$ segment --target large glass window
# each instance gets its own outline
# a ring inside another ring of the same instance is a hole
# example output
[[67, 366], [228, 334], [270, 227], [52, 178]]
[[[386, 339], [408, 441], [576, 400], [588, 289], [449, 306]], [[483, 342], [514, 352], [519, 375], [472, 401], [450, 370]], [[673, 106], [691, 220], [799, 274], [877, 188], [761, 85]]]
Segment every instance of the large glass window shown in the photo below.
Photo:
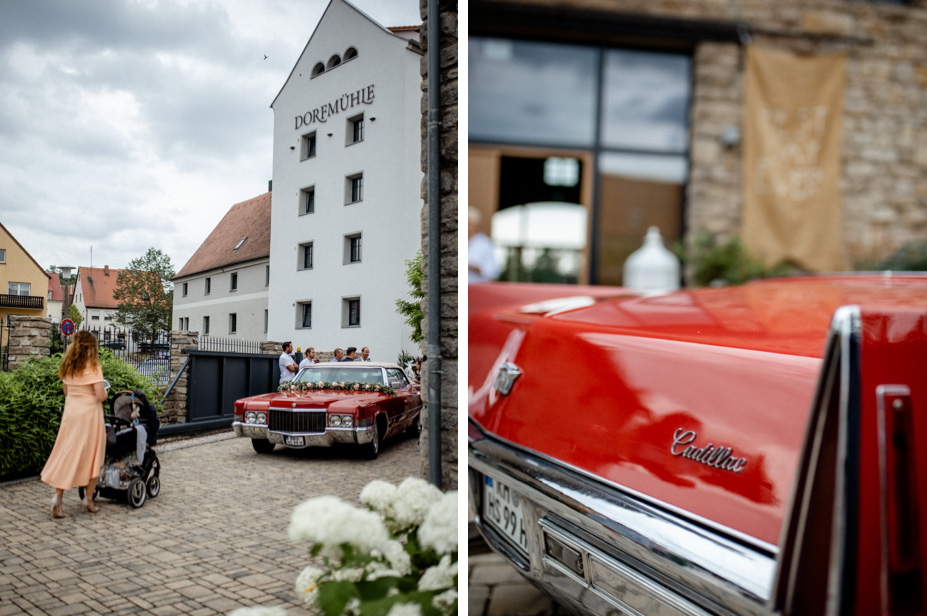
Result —
[[479, 37], [469, 37], [469, 137], [471, 141], [497, 141], [533, 144], [548, 143], [590, 147], [594, 143], [597, 72], [597, 50], [591, 47]]

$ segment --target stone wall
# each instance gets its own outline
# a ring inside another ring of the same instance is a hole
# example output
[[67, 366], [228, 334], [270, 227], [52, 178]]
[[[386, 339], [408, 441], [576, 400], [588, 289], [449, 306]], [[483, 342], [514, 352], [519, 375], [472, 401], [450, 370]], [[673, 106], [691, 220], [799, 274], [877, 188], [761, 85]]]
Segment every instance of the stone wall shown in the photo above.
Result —
[[[188, 372], [184, 371], [170, 394], [163, 402], [163, 411], [161, 415], [161, 422], [166, 425], [186, 422], [188, 407], [187, 401], [188, 387]], [[171, 342], [168, 384], [172, 382], [189, 357], [181, 350], [189, 348], [197, 349], [197, 342], [198, 332], [171, 330], [170, 335]]]
[[[458, 28], [456, 0], [440, 0], [440, 87], [441, 127], [440, 131], [441, 271], [440, 287], [441, 301], [441, 333], [440, 337], [441, 359], [441, 436], [442, 467], [441, 480], [443, 489], [456, 489], [458, 484], [458, 453], [457, 440], [458, 420], [457, 403], [458, 381], [458, 338], [457, 334], [458, 296], [457, 268], [458, 264], [458, 63]], [[423, 81], [422, 112], [422, 168], [427, 177], [423, 180], [422, 196], [425, 201], [422, 216], [423, 253], [426, 257], [426, 269], [423, 285], [426, 297], [423, 301], [425, 319], [422, 324], [423, 333], [428, 331], [428, 320], [434, 316], [427, 314], [427, 298], [431, 288], [427, 273], [428, 236], [427, 153], [428, 68], [427, 51], [427, 1], [421, 0], [420, 6], [423, 23], [420, 36], [423, 50], [427, 53], [421, 59]], [[424, 428], [420, 443], [422, 459], [422, 477], [429, 477], [428, 451], [430, 439], [435, 437], [427, 431], [429, 409], [426, 405], [422, 420]], [[423, 367], [422, 384], [423, 399], [427, 398], [429, 369], [426, 362]]]
[[52, 327], [51, 319], [32, 316], [11, 315], [9, 318], [11, 326], [9, 330], [8, 363], [9, 370], [13, 370], [23, 363], [33, 357], [50, 357], [50, 350]]
[[[844, 137], [840, 186], [843, 211], [843, 242], [849, 266], [871, 266], [909, 240], [927, 240], [927, 37], [927, 0], [911, 0], [907, 5], [864, 1], [826, 0], [691, 0], [491, 0], [499, 5], [552, 6], [565, 11], [569, 8], [716, 23], [743, 24], [752, 44], [809, 54], [845, 52], [848, 59], [844, 105]], [[739, 234], [743, 199], [741, 145], [726, 147], [720, 142], [723, 130], [731, 126], [742, 129], [744, 58], [742, 45], [702, 42], [695, 45], [693, 73], [693, 98], [691, 107], [690, 180], [687, 191], [687, 230], [690, 239], [704, 229], [725, 236]]]

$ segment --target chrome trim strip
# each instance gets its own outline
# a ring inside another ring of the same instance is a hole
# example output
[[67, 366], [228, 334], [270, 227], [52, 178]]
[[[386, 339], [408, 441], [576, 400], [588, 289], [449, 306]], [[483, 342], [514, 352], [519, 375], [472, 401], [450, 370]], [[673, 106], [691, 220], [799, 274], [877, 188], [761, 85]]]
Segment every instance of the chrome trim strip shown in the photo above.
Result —
[[[563, 598], [565, 591], [556, 587], [567, 578], [558, 567], [544, 566], [542, 525], [555, 526], [572, 540], [591, 547], [589, 554], [602, 554], [608, 562], [615, 561], [645, 577], [658, 587], [712, 613], [721, 614], [768, 614], [764, 605], [769, 596], [776, 565], [773, 553], [744, 545], [731, 536], [717, 533], [642, 500], [629, 493], [590, 479], [564, 466], [515, 448], [493, 437], [470, 441], [469, 466], [475, 471], [501, 479], [521, 494], [529, 536], [530, 565], [526, 575], [544, 585], [549, 592]], [[492, 546], [501, 553], [499, 537], [487, 533], [478, 513], [476, 522]], [[595, 611], [584, 599], [588, 592], [565, 599]], [[481, 485], [471, 485], [475, 504], [481, 501]], [[587, 580], [582, 586], [592, 588]]]

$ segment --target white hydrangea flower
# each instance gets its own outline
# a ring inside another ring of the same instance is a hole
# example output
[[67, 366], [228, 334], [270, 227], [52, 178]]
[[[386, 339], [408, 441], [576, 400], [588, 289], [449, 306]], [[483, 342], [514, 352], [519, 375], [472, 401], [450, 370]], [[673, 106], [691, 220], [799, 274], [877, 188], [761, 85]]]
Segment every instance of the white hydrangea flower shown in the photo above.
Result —
[[414, 477], [409, 477], [402, 481], [397, 488], [397, 497], [393, 503], [391, 515], [399, 529], [403, 529], [421, 525], [431, 506], [443, 497], [442, 493], [437, 487], [422, 479]]
[[457, 589], [450, 589], [433, 597], [432, 604], [436, 608], [446, 613], [450, 614], [454, 604], [458, 597]]
[[236, 609], [229, 613], [228, 616], [286, 616], [288, 611], [284, 608], [279, 606], [273, 607], [268, 607], [258, 606], [256, 607], [245, 607]]
[[391, 567], [399, 572], [401, 576], [411, 574], [411, 557], [397, 540], [390, 540], [381, 547], [381, 552], [383, 556], [387, 561]]
[[419, 543], [425, 548], [432, 548], [439, 554], [446, 554], [458, 551], [458, 491], [451, 491], [446, 493], [432, 506], [418, 530]]
[[373, 480], [364, 487], [359, 496], [360, 501], [375, 511], [385, 513], [390, 510], [397, 495], [397, 487], [390, 483], [380, 480]]
[[290, 539], [295, 542], [305, 542], [320, 543], [330, 546], [348, 544], [366, 553], [386, 543], [389, 539], [389, 535], [379, 515], [373, 512], [354, 507], [333, 496], [322, 496], [305, 501], [294, 509], [288, 531]]
[[458, 574], [458, 564], [455, 560], [452, 564], [450, 555], [445, 554], [437, 565], [430, 567], [424, 571], [418, 583], [418, 590], [423, 591], [441, 590], [455, 587], [454, 577]]
[[393, 605], [387, 614], [387, 616], [421, 616], [421, 609], [420, 605], [412, 603], [398, 603]]
[[299, 575], [296, 580], [295, 589], [297, 596], [301, 598], [308, 607], [315, 607], [318, 597], [318, 584], [321, 577], [326, 571], [310, 565], [305, 568]]
[[362, 580], [364, 570], [360, 568], [342, 568], [333, 570], [330, 577], [331, 581], [345, 581], [354, 583]]
[[347, 603], [344, 608], [343, 612], [350, 615], [355, 616], [360, 616], [361, 612], [361, 603], [360, 599], [356, 597], [352, 597]]
[[380, 561], [372, 561], [366, 565], [366, 580], [371, 581], [385, 577], [402, 577], [399, 571], [393, 569], [387, 564]]

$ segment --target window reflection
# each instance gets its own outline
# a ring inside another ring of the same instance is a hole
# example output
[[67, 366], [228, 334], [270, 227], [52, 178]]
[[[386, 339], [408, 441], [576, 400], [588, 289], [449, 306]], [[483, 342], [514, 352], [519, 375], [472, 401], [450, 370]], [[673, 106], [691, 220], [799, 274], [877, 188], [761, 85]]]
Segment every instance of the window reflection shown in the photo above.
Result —
[[577, 146], [591, 146], [595, 138], [596, 51], [591, 48], [558, 44], [518, 41], [471, 36], [469, 48], [469, 136], [471, 140], [530, 143], [554, 143]]
[[623, 50], [608, 50], [605, 56], [605, 78], [603, 89], [602, 146], [607, 147], [683, 152], [687, 149], [688, 135], [687, 115], [690, 96], [690, 73], [691, 59], [685, 56]]

